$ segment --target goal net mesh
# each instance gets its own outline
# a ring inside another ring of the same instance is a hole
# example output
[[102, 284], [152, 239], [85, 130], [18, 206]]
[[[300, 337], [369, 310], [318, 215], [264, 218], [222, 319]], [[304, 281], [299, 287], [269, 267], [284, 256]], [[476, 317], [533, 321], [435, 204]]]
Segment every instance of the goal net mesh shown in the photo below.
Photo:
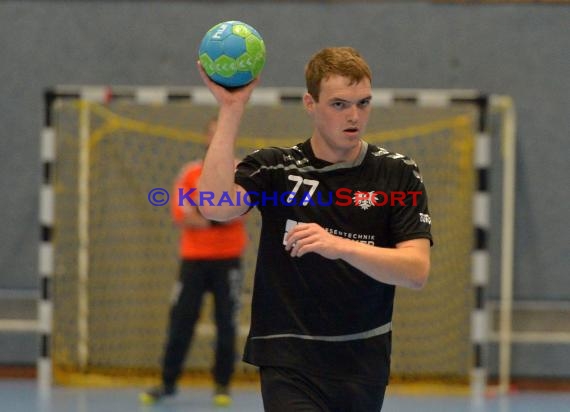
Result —
[[[152, 188], [172, 189], [175, 178], [184, 163], [202, 157], [205, 150], [203, 132], [207, 122], [217, 111], [216, 107], [196, 104], [189, 100], [172, 101], [162, 104], [142, 104], [130, 99], [114, 99], [106, 103], [97, 103], [68, 97], [54, 100], [52, 107], [52, 123], [56, 133], [57, 157], [54, 177], [55, 201], [55, 273], [53, 281], [54, 312], [52, 354], [56, 382], [64, 383], [91, 376], [131, 380], [146, 376], [158, 377], [165, 338], [171, 291], [178, 275], [178, 231], [172, 223], [168, 206], [159, 207], [149, 204], [148, 195]], [[397, 288], [393, 325], [393, 380], [435, 380], [467, 382], [472, 360], [470, 340], [470, 315], [473, 304], [470, 255], [473, 246], [472, 203], [474, 187], [473, 149], [479, 113], [475, 104], [454, 104], [438, 108], [427, 108], [415, 104], [399, 103], [373, 109], [366, 135], [367, 141], [413, 157], [420, 166], [428, 191], [435, 243], [432, 249], [432, 267], [428, 285], [420, 292]], [[273, 105], [251, 105], [246, 112], [238, 143], [238, 158], [260, 147], [279, 145], [290, 146], [308, 138], [312, 127], [299, 100]], [[211, 298], [207, 296], [185, 366], [185, 375], [207, 375], [212, 364], [215, 335]], [[249, 312], [260, 221], [254, 209], [247, 220], [250, 241], [244, 259], [244, 279], [237, 346], [240, 356], [249, 326]], [[236, 359], [237, 377], [255, 377], [256, 369]]]

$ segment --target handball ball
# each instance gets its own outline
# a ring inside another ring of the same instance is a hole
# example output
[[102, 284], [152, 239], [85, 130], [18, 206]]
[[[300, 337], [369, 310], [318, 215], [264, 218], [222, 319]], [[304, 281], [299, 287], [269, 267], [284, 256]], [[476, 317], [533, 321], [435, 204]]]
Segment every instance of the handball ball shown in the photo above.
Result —
[[243, 86], [249, 83], [259, 75], [265, 63], [265, 46], [262, 37], [251, 25], [238, 21], [226, 21], [216, 25], [207, 32], [203, 38], [199, 48], [199, 60], [207, 75], [215, 82], [227, 88], [231, 88]]

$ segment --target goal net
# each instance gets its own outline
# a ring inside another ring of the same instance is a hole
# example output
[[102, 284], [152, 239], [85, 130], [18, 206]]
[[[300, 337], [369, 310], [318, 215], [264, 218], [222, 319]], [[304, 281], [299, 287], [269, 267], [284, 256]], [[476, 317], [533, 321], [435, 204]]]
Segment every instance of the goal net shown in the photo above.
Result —
[[[152, 206], [147, 198], [152, 188], [170, 189], [184, 162], [202, 157], [205, 149], [202, 135], [206, 123], [218, 111], [202, 89], [181, 89], [145, 94], [143, 89], [123, 88], [62, 89], [51, 92], [47, 113], [55, 135], [55, 165], [52, 182], [55, 195], [54, 223], [53, 324], [51, 354], [56, 382], [65, 383], [98, 376], [113, 380], [157, 377], [164, 344], [171, 292], [178, 273], [178, 230], [172, 225], [168, 207]], [[412, 91], [374, 91], [374, 105], [365, 140], [414, 158], [420, 166], [428, 191], [435, 243], [432, 252], [432, 266], [429, 283], [421, 293], [398, 288], [393, 323], [393, 380], [426, 380], [466, 383], [475, 361], [472, 341], [471, 318], [475, 303], [472, 282], [472, 255], [474, 246], [473, 199], [477, 184], [473, 161], [475, 142], [485, 113], [475, 93], [452, 98], [444, 93], [423, 95]], [[309, 136], [311, 124], [301, 105], [302, 91], [295, 89], [257, 89], [244, 118], [238, 142], [238, 156], [243, 156], [260, 147], [297, 144]], [[184, 370], [189, 375], [207, 375], [212, 364], [215, 335], [211, 298], [206, 299]], [[249, 326], [249, 311], [259, 227], [258, 211], [252, 211], [247, 221], [250, 240], [245, 257], [238, 346], [240, 355]], [[236, 359], [237, 377], [256, 377], [256, 369]]]

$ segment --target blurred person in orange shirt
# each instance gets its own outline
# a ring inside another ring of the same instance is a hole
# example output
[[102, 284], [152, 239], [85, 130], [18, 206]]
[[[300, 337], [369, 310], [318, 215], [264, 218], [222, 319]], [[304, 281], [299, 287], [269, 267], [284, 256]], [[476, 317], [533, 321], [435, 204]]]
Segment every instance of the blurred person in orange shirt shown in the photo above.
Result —
[[[177, 393], [177, 382], [181, 374], [186, 356], [189, 350], [201, 307], [204, 294], [209, 291], [213, 294], [217, 332], [215, 360], [212, 370], [215, 385], [212, 402], [217, 406], [227, 406], [232, 403], [229, 390], [235, 362], [235, 341], [242, 280], [241, 257], [248, 241], [243, 217], [221, 223], [208, 220], [201, 215], [196, 205], [184, 199], [183, 206], [179, 206], [177, 201], [171, 203], [171, 213], [174, 222], [181, 230], [179, 255], [181, 259], [180, 270], [170, 311], [168, 328], [162, 361], [162, 383], [140, 394], [141, 403], [150, 404]], [[181, 188], [184, 194], [197, 187], [202, 168], [202, 160], [195, 160], [184, 165], [175, 182], [174, 193], [178, 194]], [[218, 121], [214, 118], [208, 122], [206, 133], [208, 145], [213, 135]], [[198, 194], [195, 189], [191, 196], [194, 203], [198, 203]]]

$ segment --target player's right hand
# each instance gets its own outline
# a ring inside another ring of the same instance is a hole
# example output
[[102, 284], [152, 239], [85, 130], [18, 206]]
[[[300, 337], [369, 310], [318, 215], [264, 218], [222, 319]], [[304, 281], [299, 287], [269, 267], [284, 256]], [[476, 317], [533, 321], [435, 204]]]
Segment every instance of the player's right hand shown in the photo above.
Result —
[[222, 106], [230, 106], [237, 104], [245, 105], [249, 100], [253, 91], [260, 81], [259, 77], [258, 77], [248, 84], [238, 88], [228, 89], [218, 84], [209, 78], [201, 64], [200, 61], [197, 61], [198, 71], [204, 83], [212, 93], [218, 103]]

